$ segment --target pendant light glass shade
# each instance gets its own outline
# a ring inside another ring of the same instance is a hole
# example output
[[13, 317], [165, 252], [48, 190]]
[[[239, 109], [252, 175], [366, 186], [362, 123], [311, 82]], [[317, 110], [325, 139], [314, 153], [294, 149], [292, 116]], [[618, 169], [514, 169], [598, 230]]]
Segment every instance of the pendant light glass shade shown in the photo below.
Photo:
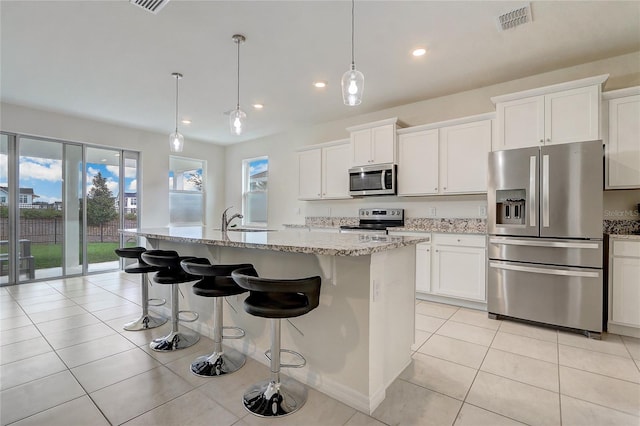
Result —
[[356, 70], [354, 56], [354, 16], [355, 0], [352, 0], [351, 21], [351, 60], [352, 58], [350, 69], [344, 73], [341, 81], [343, 101], [346, 106], [355, 106], [361, 104], [364, 86], [364, 76], [362, 72]]
[[230, 112], [230, 129], [232, 134], [237, 135], [241, 135], [246, 117], [246, 113], [238, 107]]
[[342, 91], [344, 104], [350, 106], [355, 106], [361, 104], [364, 85], [364, 75], [359, 71], [355, 69], [355, 64], [351, 64], [351, 69], [344, 73], [342, 79]]
[[179, 73], [172, 73], [172, 75], [176, 80], [176, 92], [175, 115], [175, 131], [169, 135], [170, 151], [173, 152], [182, 152], [184, 147], [184, 138], [182, 134], [178, 132], [178, 82], [183, 76]]
[[176, 131], [169, 136], [170, 142], [170, 148], [171, 152], [182, 152], [184, 147], [184, 138], [182, 134], [177, 131], [177, 128]]
[[232, 35], [232, 39], [237, 45], [237, 101], [236, 108], [230, 112], [229, 116], [230, 120], [230, 130], [233, 135], [241, 135], [244, 129], [246, 120], [246, 114], [240, 107], [239, 99], [240, 87], [240, 44], [246, 40], [245, 36], [238, 34]]

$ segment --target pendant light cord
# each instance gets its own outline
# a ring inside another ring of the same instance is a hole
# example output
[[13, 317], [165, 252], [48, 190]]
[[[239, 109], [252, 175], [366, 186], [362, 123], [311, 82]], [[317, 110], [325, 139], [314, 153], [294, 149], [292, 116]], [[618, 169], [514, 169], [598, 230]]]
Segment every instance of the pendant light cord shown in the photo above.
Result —
[[354, 55], [354, 14], [355, 0], [352, 0], [351, 21], [351, 44], [352, 62], [352, 66], [356, 65], [355, 64]]
[[240, 40], [236, 40], [237, 48], [237, 109], [239, 109], [239, 97], [240, 85], [239, 81], [240, 75]]
[[178, 133], [178, 102], [179, 104], [178, 97], [178, 86], [179, 76], [176, 75], [175, 77], [176, 81], [176, 97], [175, 116], [175, 133]]

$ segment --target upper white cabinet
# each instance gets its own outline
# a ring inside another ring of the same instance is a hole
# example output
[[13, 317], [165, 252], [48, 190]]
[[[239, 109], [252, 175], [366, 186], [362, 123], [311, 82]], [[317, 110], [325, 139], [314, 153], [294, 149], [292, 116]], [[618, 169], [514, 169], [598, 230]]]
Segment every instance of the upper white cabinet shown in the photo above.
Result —
[[492, 147], [493, 151], [541, 145], [559, 144], [600, 139], [600, 104], [601, 86], [607, 80], [608, 74], [594, 77], [490, 98], [496, 104], [497, 124], [497, 136]]
[[487, 185], [486, 178], [487, 174], [488, 154], [491, 149], [492, 133], [492, 120], [483, 120], [481, 121], [440, 128], [440, 186], [442, 194], [449, 194], [487, 192]]
[[439, 145], [439, 129], [427, 130], [399, 135], [398, 140], [398, 165], [397, 176], [398, 196], [427, 195], [437, 194], [439, 187], [438, 179]]
[[350, 133], [351, 149], [351, 166], [359, 166], [375, 164], [396, 163], [396, 138], [397, 118], [390, 119], [347, 128]]
[[302, 200], [331, 199], [349, 198], [348, 177], [350, 146], [347, 139], [330, 143], [303, 150], [298, 152], [299, 184], [299, 191], [298, 198]]
[[441, 194], [457, 194], [486, 192], [487, 155], [491, 148], [493, 113], [490, 113], [400, 130], [398, 138], [398, 196], [415, 196]]
[[625, 188], [640, 188], [640, 87], [634, 87], [604, 93], [605, 107], [608, 112], [608, 140], [606, 146], [607, 153], [606, 170], [606, 188], [610, 189]]

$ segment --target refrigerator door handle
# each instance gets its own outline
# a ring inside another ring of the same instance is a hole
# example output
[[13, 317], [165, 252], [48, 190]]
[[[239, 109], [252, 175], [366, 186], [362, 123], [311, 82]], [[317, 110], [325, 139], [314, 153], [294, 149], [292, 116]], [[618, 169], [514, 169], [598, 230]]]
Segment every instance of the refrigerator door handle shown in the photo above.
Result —
[[544, 227], [549, 227], [549, 155], [543, 155], [542, 160], [542, 225]]
[[534, 267], [494, 262], [490, 262], [488, 267], [499, 269], [510, 270], [520, 272], [524, 272], [544, 274], [550, 275], [567, 276], [579, 277], [596, 278], [600, 278], [600, 273], [598, 272], [555, 269], [551, 269]]
[[530, 226], [533, 227], [537, 226], [536, 211], [536, 171], [537, 167], [536, 164], [537, 156], [530, 156], [530, 163], [529, 186], [529, 208]]
[[492, 237], [488, 241], [493, 244], [512, 245], [521, 246], [540, 247], [563, 248], [592, 249], [600, 249], [600, 243], [580, 242], [547, 241], [533, 240], [526, 240], [507, 238]]

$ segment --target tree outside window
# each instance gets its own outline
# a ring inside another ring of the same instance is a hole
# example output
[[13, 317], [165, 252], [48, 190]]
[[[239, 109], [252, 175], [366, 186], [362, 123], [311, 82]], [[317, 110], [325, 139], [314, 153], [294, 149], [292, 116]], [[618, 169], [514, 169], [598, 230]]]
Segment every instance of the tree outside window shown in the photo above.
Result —
[[243, 160], [243, 208], [244, 224], [263, 226], [267, 226], [267, 204], [268, 182], [268, 157], [261, 157]]
[[104, 241], [103, 230], [103, 225], [117, 218], [118, 214], [116, 207], [115, 198], [112, 192], [107, 185], [107, 179], [102, 176], [100, 171], [93, 177], [92, 186], [87, 196], [87, 222], [89, 226], [100, 226], [100, 242]]

